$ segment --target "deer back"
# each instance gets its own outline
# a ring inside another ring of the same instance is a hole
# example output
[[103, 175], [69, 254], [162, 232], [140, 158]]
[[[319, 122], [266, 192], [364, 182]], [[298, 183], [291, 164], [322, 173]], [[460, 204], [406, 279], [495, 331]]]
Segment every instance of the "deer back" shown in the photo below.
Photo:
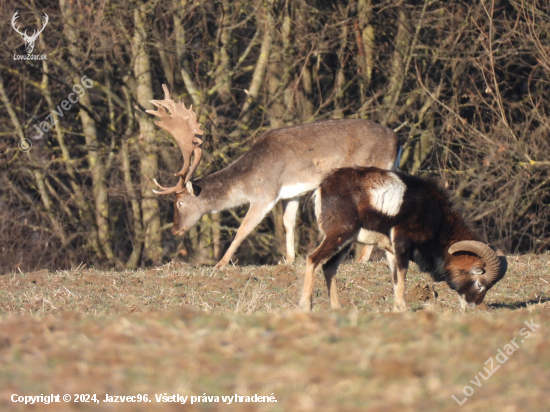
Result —
[[367, 120], [350, 119], [321, 121], [309, 124], [287, 127], [270, 131], [261, 136], [248, 152], [244, 154], [225, 169], [202, 180], [219, 182], [221, 186], [231, 187], [246, 197], [253, 196], [254, 192], [263, 193], [267, 192], [276, 195], [283, 191], [281, 198], [290, 198], [317, 188], [324, 177], [334, 169], [357, 166], [374, 166], [390, 170], [394, 164], [399, 148], [398, 138], [392, 130]]

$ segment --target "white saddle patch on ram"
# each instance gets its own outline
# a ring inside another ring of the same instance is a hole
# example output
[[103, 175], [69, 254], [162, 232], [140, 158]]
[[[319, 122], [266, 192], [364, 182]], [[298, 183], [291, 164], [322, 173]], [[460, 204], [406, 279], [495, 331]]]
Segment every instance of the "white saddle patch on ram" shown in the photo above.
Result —
[[370, 190], [370, 200], [373, 208], [389, 216], [395, 216], [399, 211], [403, 202], [403, 198], [406, 188], [405, 184], [400, 180], [398, 176], [393, 173], [388, 173], [389, 180], [388, 180], [378, 187], [374, 189]]

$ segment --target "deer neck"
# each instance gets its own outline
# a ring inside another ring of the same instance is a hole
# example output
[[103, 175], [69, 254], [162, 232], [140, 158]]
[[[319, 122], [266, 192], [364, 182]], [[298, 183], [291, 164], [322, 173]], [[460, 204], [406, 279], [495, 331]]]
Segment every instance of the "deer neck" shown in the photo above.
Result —
[[247, 203], [248, 201], [242, 192], [238, 179], [231, 175], [227, 168], [193, 182], [203, 190], [197, 198], [202, 202], [204, 209], [207, 209], [207, 212], [220, 211], [228, 209]]

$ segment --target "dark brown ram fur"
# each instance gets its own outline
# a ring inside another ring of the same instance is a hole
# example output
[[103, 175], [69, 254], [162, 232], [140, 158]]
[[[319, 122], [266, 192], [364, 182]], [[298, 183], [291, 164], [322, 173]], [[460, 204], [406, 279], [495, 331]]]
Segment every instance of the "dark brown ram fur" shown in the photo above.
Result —
[[450, 287], [458, 292], [463, 306], [481, 303], [487, 291], [503, 277], [506, 269], [505, 258], [499, 256], [485, 245], [480, 243], [486, 257], [491, 254], [493, 267], [487, 267], [489, 259], [483, 260], [481, 255], [460, 249], [449, 254], [449, 248], [460, 241], [480, 241], [454, 208], [446, 193], [437, 183], [401, 173], [370, 167], [340, 168], [325, 178], [316, 193], [316, 212], [320, 228], [325, 235], [323, 242], [308, 258], [303, 293], [300, 306], [306, 310], [310, 310], [314, 272], [322, 264], [333, 309], [339, 307], [334, 278], [339, 265], [354, 241], [377, 245], [385, 249], [394, 281], [395, 301], [395, 310], [405, 310], [405, 276], [410, 261], [417, 263], [421, 271], [429, 273], [436, 282], [445, 281]]

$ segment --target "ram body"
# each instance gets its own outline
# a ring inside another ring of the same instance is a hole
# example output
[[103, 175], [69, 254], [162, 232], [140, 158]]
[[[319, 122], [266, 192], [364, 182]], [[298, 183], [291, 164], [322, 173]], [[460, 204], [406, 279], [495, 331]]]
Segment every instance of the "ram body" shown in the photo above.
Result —
[[394, 283], [395, 303], [394, 310], [406, 311], [405, 294], [405, 278], [410, 260], [417, 263], [421, 271], [429, 273], [436, 282], [445, 281], [450, 287], [458, 292], [462, 307], [481, 303], [489, 289], [504, 276], [506, 269], [506, 259], [479, 239], [453, 207], [446, 193], [437, 183], [401, 173], [372, 167], [340, 168], [324, 179], [315, 194], [315, 208], [319, 226], [325, 237], [321, 244], [307, 259], [304, 288], [300, 305], [304, 310], [311, 310], [314, 273], [322, 264], [332, 308], [340, 308], [334, 276], [353, 241], [381, 247], [385, 250]]

